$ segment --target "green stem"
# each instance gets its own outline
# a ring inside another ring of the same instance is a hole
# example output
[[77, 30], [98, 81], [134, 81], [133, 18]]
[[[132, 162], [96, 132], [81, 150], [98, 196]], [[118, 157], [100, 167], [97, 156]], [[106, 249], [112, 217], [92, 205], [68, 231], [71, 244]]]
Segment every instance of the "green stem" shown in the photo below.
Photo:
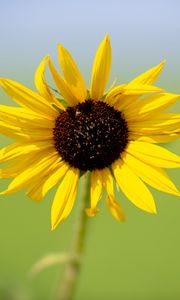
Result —
[[84, 185], [84, 193], [82, 198], [80, 202], [79, 213], [77, 217], [76, 222], [74, 227], [74, 231], [71, 249], [70, 248], [69, 255], [70, 258], [65, 267], [65, 270], [63, 279], [60, 288], [58, 292], [57, 300], [72, 300], [78, 280], [80, 272], [82, 261], [82, 256], [84, 248], [85, 239], [87, 226], [87, 219], [88, 219], [84, 211], [87, 206], [87, 203], [89, 199], [90, 181], [90, 177], [87, 173], [84, 177], [85, 182]]

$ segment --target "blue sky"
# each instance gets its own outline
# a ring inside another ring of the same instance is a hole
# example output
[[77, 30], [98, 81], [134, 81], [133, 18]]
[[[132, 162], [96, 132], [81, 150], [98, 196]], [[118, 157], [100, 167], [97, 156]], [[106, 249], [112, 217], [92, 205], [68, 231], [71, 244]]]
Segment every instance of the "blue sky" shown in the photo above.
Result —
[[175, 74], [180, 78], [180, 61], [179, 57], [180, 49], [180, 24], [179, 19], [180, 1], [176, 0], [168, 1], [135, 1], [131, 0], [123, 1], [114, 0], [110, 1], [102, 0], [83, 1], [79, 0], [75, 1], [34, 1], [22, 1], [18, 0], [12, 1], [9, 0], [5, 1], [0, 1], [1, 9], [0, 13], [1, 23], [1, 45], [0, 76], [16, 77], [21, 80], [21, 75], [32, 77], [36, 67], [44, 56], [49, 52], [57, 63], [56, 43], [62, 42], [70, 51], [78, 62], [81, 69], [84, 70], [85, 76], [88, 77], [96, 48], [106, 32], [109, 32], [113, 48], [113, 73], [112, 77], [119, 76], [121, 81], [130, 79], [138, 73], [156, 64], [163, 59], [167, 59], [167, 70], [171, 77]]

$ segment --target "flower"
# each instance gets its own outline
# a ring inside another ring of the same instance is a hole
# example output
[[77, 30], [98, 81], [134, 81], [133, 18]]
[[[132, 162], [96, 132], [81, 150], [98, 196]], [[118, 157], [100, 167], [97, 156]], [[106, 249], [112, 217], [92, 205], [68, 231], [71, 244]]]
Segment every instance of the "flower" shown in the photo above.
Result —
[[[25, 187], [28, 196], [35, 200], [40, 201], [52, 187], [60, 182], [52, 206], [51, 218], [53, 230], [62, 221], [66, 219], [72, 210], [76, 197], [80, 175], [91, 171], [90, 204], [86, 211], [89, 216], [96, 215], [103, 188], [106, 190], [106, 201], [110, 211], [117, 220], [123, 221], [125, 217], [122, 207], [115, 197], [114, 182], [118, 185], [127, 198], [139, 208], [151, 213], [156, 213], [156, 208], [153, 197], [145, 183], [161, 191], [175, 195], [180, 195], [177, 189], [163, 168], [175, 168], [180, 166], [180, 158], [175, 154], [156, 144], [175, 140], [179, 135], [180, 114], [167, 112], [165, 110], [175, 103], [179, 95], [168, 93], [153, 85], [165, 63], [163, 62], [142, 74], [129, 83], [110, 88], [106, 94], [105, 91], [111, 67], [111, 49], [109, 36], [107, 34], [98, 48], [93, 65], [90, 91], [87, 89], [84, 80], [77, 66], [69, 53], [62, 45], [58, 45], [58, 57], [63, 76], [57, 72], [49, 56], [45, 57], [37, 69], [35, 76], [35, 83], [38, 93], [34, 92], [12, 80], [1, 78], [0, 84], [4, 90], [21, 107], [12, 107], [0, 105], [0, 132], [16, 140], [16, 141], [0, 150], [0, 164], [11, 163], [4, 166], [0, 171], [1, 178], [13, 178], [7, 189], [0, 194], [3, 195], [13, 193]], [[63, 101], [55, 96], [45, 80], [45, 71], [47, 63], [59, 93], [63, 96]]]

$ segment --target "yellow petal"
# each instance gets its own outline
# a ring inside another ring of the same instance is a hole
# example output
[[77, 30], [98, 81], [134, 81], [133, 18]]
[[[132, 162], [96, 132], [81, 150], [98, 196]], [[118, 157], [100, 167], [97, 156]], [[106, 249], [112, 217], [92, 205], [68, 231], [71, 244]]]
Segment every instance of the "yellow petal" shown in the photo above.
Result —
[[125, 86], [127, 85], [123, 84], [122, 85], [116, 86], [110, 89], [106, 96], [105, 100], [107, 104], [108, 103], [110, 105], [114, 105], [115, 102], [116, 104], [117, 98], [118, 97], [119, 97], [123, 95]]
[[131, 202], [139, 208], [146, 211], [150, 213], [156, 213], [156, 207], [152, 195], [148, 189], [140, 179], [140, 178], [135, 175], [128, 166], [118, 159], [114, 164], [113, 162], [112, 168], [115, 178], [119, 186], [123, 192]]
[[92, 172], [91, 179], [91, 186], [90, 190], [91, 200], [91, 208], [95, 208], [97, 205], [101, 196], [102, 192], [102, 179], [101, 172], [100, 170], [96, 170]]
[[46, 130], [38, 129], [34, 130], [34, 128], [30, 129], [18, 127], [17, 126], [9, 125], [8, 123], [0, 121], [0, 133], [16, 139], [20, 141], [22, 140], [31, 141], [32, 144], [32, 141], [40, 141], [47, 140], [51, 141], [53, 138], [53, 133], [52, 129], [44, 129]]
[[114, 196], [114, 187], [113, 178], [109, 169], [108, 168], [104, 168], [104, 170], [103, 168], [101, 172], [102, 176], [103, 184], [106, 190], [108, 195], [110, 196]]
[[62, 161], [57, 163], [55, 163], [53, 169], [51, 170], [51, 174], [49, 174], [41, 179], [41, 182], [37, 182], [37, 180], [32, 183], [30, 183], [30, 187], [28, 190], [27, 195], [34, 200], [39, 201], [40, 201], [44, 198], [48, 191], [54, 187], [61, 179], [66, 173], [68, 169], [69, 168], [67, 164]]
[[165, 60], [161, 62], [161, 63], [154, 67], [142, 74], [137, 77], [130, 82], [130, 83], [135, 85], [142, 84], [146, 84], [150, 85], [154, 83], [154, 82], [158, 77], [161, 71], [164, 66], [165, 62]]
[[78, 181], [79, 177], [79, 171], [80, 170], [71, 168], [66, 174], [56, 193], [52, 206], [51, 214], [52, 230], [56, 228], [58, 224], [67, 218], [71, 211], [73, 207], [77, 192]]
[[36, 143], [28, 143], [24, 144], [20, 143], [14, 143], [7, 146], [1, 149], [0, 150], [0, 164], [8, 162], [18, 158], [19, 156], [26, 155], [33, 153], [36, 155], [35, 152], [42, 151], [49, 148], [54, 148], [53, 141], [48, 143], [47, 143], [43, 141], [41, 142], [37, 141]]
[[169, 168], [176, 168], [180, 166], [180, 157], [175, 154], [160, 146], [153, 144], [145, 142], [138, 141], [134, 141], [129, 143], [127, 148], [126, 151], [142, 161], [148, 164], [152, 165], [156, 167]]
[[[143, 95], [144, 94], [158, 92], [162, 92], [162, 89], [152, 86], [152, 85], [156, 79], [159, 75], [164, 65], [165, 61], [163, 61], [163, 62], [151, 69], [137, 77], [128, 84], [127, 85], [126, 89], [127, 89], [126, 95], [119, 95], [121, 96], [116, 98], [116, 105], [114, 102], [116, 109], [121, 110], [127, 107], [128, 105], [133, 104], [136, 106], [136, 100], [138, 100], [139, 96]], [[133, 89], [134, 90], [134, 96], [133, 93]], [[135, 95], [139, 95], [137, 96], [135, 96]]]
[[47, 175], [45, 174], [51, 169], [52, 165], [57, 158], [57, 157], [56, 153], [53, 153], [53, 155], [51, 150], [49, 154], [48, 151], [44, 151], [44, 157], [42, 157], [42, 153], [36, 155], [36, 159], [34, 163], [32, 162], [31, 166], [27, 168], [26, 167], [22, 173], [21, 173], [9, 184], [8, 189], [0, 193], [1, 194], [10, 194], [16, 192], [22, 188], [24, 188], [32, 179], [37, 178], [38, 180], [38, 176], [41, 174]]
[[42, 188], [44, 184], [44, 183], [47, 179], [47, 177], [43, 176], [39, 176], [38, 181], [37, 183], [37, 180], [32, 180], [30, 187], [29, 186], [27, 193], [26, 191], [26, 195], [32, 199], [32, 200], [40, 202], [43, 198], [42, 193]]
[[46, 56], [42, 61], [38, 67], [35, 74], [35, 84], [38, 91], [40, 95], [49, 101], [50, 102], [48, 103], [55, 104], [62, 110], [64, 110], [64, 108], [62, 105], [56, 98], [52, 93], [48, 86], [46, 82], [45, 76], [44, 72], [45, 73], [46, 66], [49, 59], [49, 56]]
[[128, 84], [123, 84], [115, 87], [111, 89], [110, 90], [107, 95], [106, 97], [106, 101], [109, 101], [109, 105], [111, 103], [109, 99], [111, 99], [115, 97], [122, 95], [120, 94], [127, 95], [141, 95], [151, 93], [160, 92], [164, 91], [160, 88], [155, 86], [142, 84], [140, 84], [134, 85], [130, 83]]
[[149, 85], [144, 85], [140, 84], [138, 85], [126, 84], [122, 84], [124, 85], [117, 86], [110, 90], [106, 97], [105, 101], [110, 105], [114, 105], [116, 108], [117, 109], [121, 110], [128, 106], [128, 105], [133, 104], [135, 105], [136, 100], [141, 96], [147, 94], [154, 93], [158, 93], [163, 91], [163, 90], [157, 87]]
[[126, 111], [126, 108], [133, 103], [136, 103], [140, 96], [141, 95], [136, 96], [138, 95], [122, 95], [118, 97], [116, 97], [114, 104], [115, 105], [113, 105], [116, 110], [123, 111], [123, 112]]
[[115, 219], [121, 222], [125, 220], [125, 215], [120, 205], [117, 201], [114, 195], [114, 184], [112, 175], [108, 168], [106, 168], [101, 171], [102, 172], [103, 184], [107, 192], [106, 202], [111, 213]]
[[26, 157], [23, 157], [23, 166], [21, 162], [22, 162], [22, 157], [21, 159], [17, 159], [16, 161], [9, 165], [0, 169], [0, 178], [12, 178], [16, 177], [19, 173], [24, 171], [25, 167], [24, 168], [24, 164]]
[[90, 191], [91, 203], [91, 207], [86, 209], [86, 212], [88, 216], [94, 216], [99, 212], [99, 208], [98, 210], [97, 205], [100, 199], [102, 192], [102, 180], [101, 171], [99, 170], [94, 170], [96, 171], [92, 171], [91, 178], [91, 186]]
[[180, 196], [180, 193], [170, 179], [165, 171], [159, 168], [148, 165], [135, 158], [135, 157], [129, 154], [127, 154], [123, 156], [123, 161], [132, 169], [134, 173], [138, 176], [144, 181], [156, 189], [160, 190], [164, 192]]
[[143, 130], [143, 132], [147, 131], [155, 131], [153, 132], [159, 131], [163, 131], [174, 130], [180, 128], [180, 114], [168, 113], [164, 113], [166, 114], [161, 114], [155, 115], [155, 116], [145, 120], [129, 121], [128, 124], [130, 131], [139, 131]]
[[106, 197], [106, 202], [111, 213], [113, 217], [117, 220], [121, 222], [125, 221], [126, 218], [121, 206], [119, 204], [116, 200], [115, 197], [109, 196]]
[[56, 159], [52, 164], [47, 173], [42, 172], [44, 173], [39, 174], [38, 178], [38, 182], [36, 177], [31, 179], [31, 180], [26, 186], [27, 190], [26, 195], [30, 197], [32, 199], [36, 201], [41, 201], [45, 195], [43, 192], [43, 187], [45, 183], [51, 175], [52, 174], [54, 173], [58, 166], [60, 168], [63, 162], [62, 161], [61, 159], [60, 162], [58, 158], [58, 160]]
[[147, 85], [143, 84], [135, 85], [130, 83], [126, 85], [124, 89], [124, 94], [127, 95], [140, 95], [152, 93], [158, 93], [163, 91], [162, 89], [155, 86]]
[[86, 98], [87, 100], [87, 91], [85, 83], [83, 78], [76, 64], [68, 51], [60, 44], [58, 46], [58, 56], [60, 65], [64, 76], [71, 90], [75, 97], [76, 98], [80, 101], [78, 102], [83, 102]]
[[139, 125], [134, 125], [128, 124], [129, 131], [134, 133], [135, 134], [142, 136], [142, 135], [146, 136], [147, 135], [153, 135], [158, 134], [156, 135], [167, 134], [173, 134], [177, 133], [177, 125], [173, 124], [170, 124], [166, 126], [164, 125], [157, 127], [144, 127]]
[[50, 57], [48, 61], [48, 62], [51, 73], [51, 74], [56, 85], [60, 93], [68, 103], [70, 106], [74, 106], [75, 105], [79, 102], [78, 100], [73, 94], [69, 85], [68, 84], [59, 73], [58, 73], [50, 59]]
[[[25, 154], [19, 155], [19, 157], [9, 165], [0, 170], [0, 178], [12, 178], [16, 177], [27, 169], [33, 164], [38, 162], [43, 156], [44, 149], [41, 151], [40, 151], [34, 155], [34, 152], [30, 153], [27, 155]], [[31, 183], [33, 180], [34, 179], [31, 179]], [[51, 154], [53, 150], [54, 149], [51, 150]], [[59, 162], [59, 158], [58, 156], [58, 160]], [[44, 176], [44, 172], [42, 175]], [[36, 180], [37, 182], [37, 177]]]
[[152, 135], [142, 136], [134, 134], [131, 134], [130, 139], [131, 140], [135, 140], [151, 143], [166, 143], [176, 140], [179, 136], [179, 134], [177, 133], [172, 133], [170, 134], [165, 134], [157, 135], [159, 134], [155, 135], [157, 134]]
[[166, 109], [170, 106], [173, 105], [180, 96], [175, 94], [165, 93], [161, 93], [163, 94], [158, 94], [146, 97], [142, 100], [129, 106], [126, 110], [125, 112], [126, 120], [144, 120], [148, 118], [149, 118], [155, 114], [159, 113]]
[[93, 208], [89, 207], [91, 208], [86, 208], [85, 211], [88, 217], [93, 217], [97, 215], [98, 212], [99, 214], [100, 209], [96, 207], [97, 208]]
[[53, 172], [52, 175], [49, 176], [43, 187], [42, 191], [43, 197], [48, 191], [49, 190], [59, 182], [64, 175], [65, 175], [69, 168], [69, 164], [68, 166], [65, 162], [61, 162], [63, 163], [57, 166], [58, 169]]
[[112, 106], [114, 106], [115, 109], [120, 110], [124, 110], [124, 108], [128, 107], [129, 104], [133, 103], [138, 99], [140, 95], [125, 95], [124, 93], [126, 85], [124, 84], [117, 86], [111, 89], [110, 90], [107, 94], [105, 100], [106, 103]]
[[[180, 131], [175, 129], [173, 130], [166, 130], [162, 129], [164, 130], [157, 128], [158, 129], [150, 128], [144, 128], [140, 129], [137, 129], [132, 131], [131, 133], [135, 134], [135, 135], [140, 137], [145, 136], [158, 135], [156, 136], [165, 135], [167, 136], [168, 135], [170, 136], [175, 134], [178, 137]], [[138, 141], [143, 140], [138, 138]], [[129, 125], [129, 130], [133, 129], [132, 128], [131, 129]]]
[[[145, 120], [148, 122], [153, 122], [153, 120], [157, 121], [161, 122], [159, 121], [163, 122], [166, 121], [179, 121], [180, 119], [180, 113], [174, 113], [164, 112], [162, 113], [157, 113], [153, 115], [153, 119], [151, 117], [148, 119]], [[141, 120], [138, 122], [142, 122]]]
[[[43, 117], [38, 115], [27, 109], [19, 107], [14, 107], [10, 106], [0, 105], [0, 121], [4, 121], [10, 125], [25, 128], [30, 128], [34, 127], [39, 128], [53, 128], [54, 126], [54, 120], [49, 120]], [[57, 114], [58, 116], [58, 111]]]
[[91, 86], [90, 93], [91, 98], [95, 100], [99, 100], [104, 94], [104, 93], [109, 76], [111, 64], [112, 57], [110, 41], [108, 34], [107, 33], [104, 39], [101, 43], [96, 53], [92, 70]]
[[1, 122], [0, 120], [0, 134], [2, 134], [8, 136], [12, 138], [19, 139], [27, 139], [30, 137], [26, 135], [28, 134], [26, 134], [22, 133], [18, 127], [6, 124], [5, 122]]
[[42, 97], [41, 96], [22, 85], [12, 80], [7, 79], [3, 78], [0, 78], [0, 84], [9, 97], [13, 99], [16, 102], [24, 107], [26, 107], [35, 112], [41, 116], [46, 116], [47, 119], [51, 119], [55, 117], [56, 117], [57, 113], [53, 107]]

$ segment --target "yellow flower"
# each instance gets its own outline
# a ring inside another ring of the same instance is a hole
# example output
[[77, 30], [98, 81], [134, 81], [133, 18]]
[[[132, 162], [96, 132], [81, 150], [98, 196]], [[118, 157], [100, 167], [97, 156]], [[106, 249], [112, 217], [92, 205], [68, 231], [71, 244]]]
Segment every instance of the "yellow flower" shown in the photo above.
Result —
[[[35, 76], [35, 82], [38, 92], [34, 92], [12, 80], [1, 78], [0, 84], [4, 90], [21, 107], [12, 107], [0, 105], [0, 132], [16, 140], [15, 142], [0, 150], [0, 164], [11, 163], [0, 170], [1, 178], [13, 178], [7, 189], [0, 194], [3, 195], [13, 193], [25, 187], [28, 196], [37, 201], [41, 200], [51, 188], [60, 182], [53, 202], [51, 216], [53, 230], [59, 223], [67, 218], [73, 207], [77, 192], [80, 174], [91, 171], [90, 205], [86, 212], [89, 216], [93, 216], [99, 211], [98, 204], [104, 187], [106, 191], [106, 201], [110, 211], [117, 220], [122, 221], [126, 218], [124, 213], [114, 194], [114, 181], [118, 185], [129, 200], [139, 208], [151, 213], [157, 213], [153, 197], [144, 182], [161, 191], [179, 196], [178, 190], [162, 168], [175, 168], [180, 166], [180, 157], [156, 144], [175, 140], [179, 134], [180, 114], [165, 112], [178, 99], [179, 95], [168, 93], [153, 85], [163, 66], [163, 62], [128, 83], [111, 88], [106, 94], [105, 91], [111, 67], [111, 49], [109, 36], [107, 34], [99, 47], [96, 54], [92, 70], [91, 87], [87, 90], [84, 80], [77, 66], [69, 53], [62, 45], [58, 45], [58, 57], [63, 76], [57, 72], [49, 56], [45, 57], [37, 69]], [[47, 63], [60, 95], [64, 98], [63, 102], [54, 95], [46, 82], [44, 73]]]

